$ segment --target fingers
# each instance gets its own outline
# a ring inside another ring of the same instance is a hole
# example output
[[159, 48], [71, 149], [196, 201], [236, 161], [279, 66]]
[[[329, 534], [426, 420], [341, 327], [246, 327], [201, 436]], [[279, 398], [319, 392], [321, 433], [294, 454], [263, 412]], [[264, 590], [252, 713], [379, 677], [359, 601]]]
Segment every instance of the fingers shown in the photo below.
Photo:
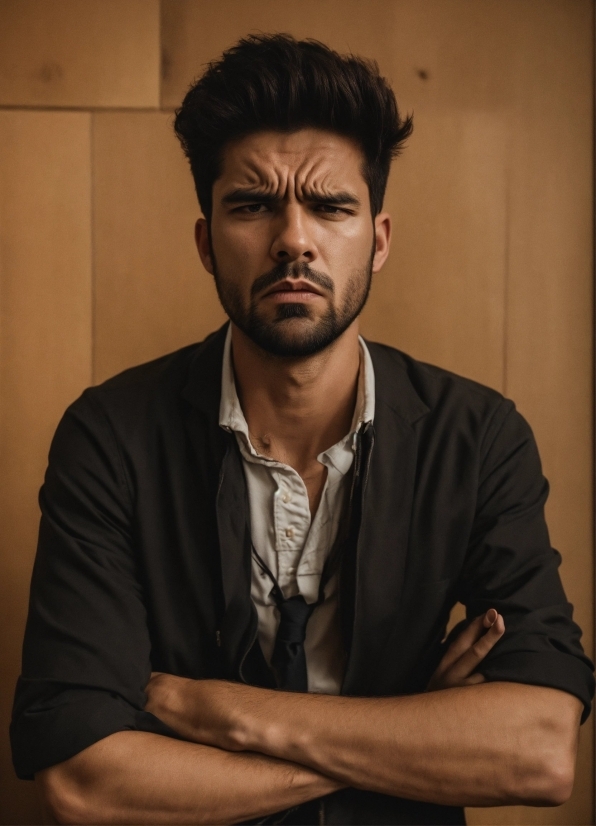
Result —
[[474, 685], [482, 683], [486, 681], [484, 676], [479, 673], [474, 673], [464, 681], [464, 685]]
[[450, 646], [444, 655], [435, 673], [436, 676], [443, 674], [457, 662], [463, 654], [470, 649], [485, 632], [496, 620], [498, 615], [495, 609], [490, 609], [485, 614], [475, 618], [465, 630], [461, 632]]
[[503, 617], [492, 607], [486, 613], [475, 618], [465, 630], [454, 640], [441, 660], [430, 681], [427, 690], [435, 690], [450, 687], [475, 684], [484, 681], [482, 675], [473, 673], [475, 669], [503, 635], [505, 628]]
[[470, 684], [469, 680], [473, 676], [473, 672], [501, 638], [505, 631], [503, 616], [498, 615], [488, 630], [473, 643], [449, 669], [448, 679], [449, 685], [458, 685], [463, 683]]
[[488, 629], [495, 623], [499, 616], [497, 611], [493, 608], [490, 608], [483, 616], [483, 623], [484, 627]]

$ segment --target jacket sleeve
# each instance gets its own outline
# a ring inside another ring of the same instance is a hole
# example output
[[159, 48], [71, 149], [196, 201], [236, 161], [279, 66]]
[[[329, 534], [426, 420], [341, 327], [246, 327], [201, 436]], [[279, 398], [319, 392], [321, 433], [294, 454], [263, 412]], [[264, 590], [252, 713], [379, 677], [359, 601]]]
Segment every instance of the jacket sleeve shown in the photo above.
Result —
[[580, 645], [581, 630], [572, 620], [572, 605], [567, 601], [558, 572], [561, 556], [551, 546], [544, 516], [544, 506], [548, 493], [548, 483], [542, 474], [539, 456], [530, 427], [510, 402], [503, 402], [486, 436], [481, 466], [475, 519], [464, 567], [460, 599], [466, 605], [468, 620], [494, 607], [505, 617], [506, 633], [478, 668], [487, 680], [520, 682], [557, 688], [576, 695], [584, 704], [583, 721], [589, 716], [594, 690], [593, 666]]
[[101, 739], [119, 730], [138, 729], [176, 736], [172, 731], [144, 709], [144, 690], [150, 675], [150, 644], [142, 591], [137, 573], [133, 527], [133, 498], [113, 432], [92, 391], [88, 391], [66, 411], [52, 442], [47, 473], [40, 494], [41, 518], [38, 547], [32, 578], [29, 609], [24, 643], [22, 673], [18, 681], [10, 731], [15, 769], [19, 778], [31, 778], [38, 770], [63, 761]]

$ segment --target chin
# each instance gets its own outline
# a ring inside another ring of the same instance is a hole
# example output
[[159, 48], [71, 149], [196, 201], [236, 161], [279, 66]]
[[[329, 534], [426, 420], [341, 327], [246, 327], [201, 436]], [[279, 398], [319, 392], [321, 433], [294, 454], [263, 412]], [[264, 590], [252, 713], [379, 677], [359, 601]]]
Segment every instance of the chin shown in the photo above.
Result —
[[272, 324], [253, 327], [243, 330], [247, 336], [263, 350], [272, 355], [287, 358], [303, 358], [312, 356], [324, 350], [332, 344], [343, 331], [324, 323], [301, 322], [297, 318]]

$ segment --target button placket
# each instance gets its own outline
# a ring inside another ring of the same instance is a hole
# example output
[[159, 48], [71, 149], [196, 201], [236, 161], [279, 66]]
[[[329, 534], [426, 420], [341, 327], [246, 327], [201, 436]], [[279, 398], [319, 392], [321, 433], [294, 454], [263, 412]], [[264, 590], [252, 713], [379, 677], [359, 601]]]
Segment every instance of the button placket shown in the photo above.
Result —
[[276, 474], [277, 489], [274, 498], [274, 521], [276, 537], [276, 551], [300, 551], [308, 534], [310, 526], [310, 512], [308, 504], [308, 496], [303, 482], [295, 470], [288, 467], [285, 472]]
[[287, 518], [286, 510], [283, 506], [283, 491], [286, 489], [288, 482], [286, 473], [280, 470], [274, 474], [275, 481], [277, 485], [277, 489], [274, 495], [274, 503], [273, 507], [274, 515], [275, 537], [276, 547], [277, 551], [287, 548], [286, 536]]

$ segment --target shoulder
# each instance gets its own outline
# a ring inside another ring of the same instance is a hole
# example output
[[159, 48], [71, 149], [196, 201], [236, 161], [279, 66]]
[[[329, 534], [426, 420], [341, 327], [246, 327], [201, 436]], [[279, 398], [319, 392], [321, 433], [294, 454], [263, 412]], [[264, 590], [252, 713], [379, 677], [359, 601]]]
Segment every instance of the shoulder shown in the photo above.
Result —
[[219, 388], [225, 328], [221, 328], [200, 342], [192, 344], [148, 362], [129, 368], [99, 384], [86, 389], [74, 406], [84, 403], [109, 410], [123, 409], [133, 409], [138, 412], [147, 405], [158, 407], [162, 404], [177, 404], [188, 389], [198, 383], [213, 386], [214, 391], [219, 392]]
[[404, 396], [415, 395], [427, 413], [436, 414], [458, 413], [465, 415], [475, 412], [480, 416], [489, 416], [497, 411], [506, 416], [514, 407], [513, 402], [503, 396], [498, 390], [435, 365], [421, 361], [389, 345], [366, 341], [373, 362], [377, 395], [383, 399], [394, 399], [398, 404], [402, 402]]
[[430, 407], [434, 407], [445, 395], [454, 394], [463, 398], [468, 398], [472, 404], [497, 404], [504, 399], [501, 393], [493, 388], [438, 366], [418, 360], [404, 352], [388, 345], [375, 342], [366, 341], [375, 369], [375, 376], [378, 382], [386, 380], [390, 374], [399, 374], [408, 378], [419, 395]]
[[97, 385], [88, 388], [67, 409], [56, 434], [55, 441], [63, 434], [70, 439], [73, 430], [101, 442], [114, 441], [132, 446], [139, 441], [143, 443], [160, 433], [175, 431], [190, 405], [203, 405], [203, 409], [216, 416], [218, 410], [221, 378], [221, 362], [225, 329], [220, 329], [201, 342], [192, 344], [154, 360], [128, 369]]
[[449, 449], [468, 450], [482, 458], [487, 456], [495, 447], [499, 452], [514, 450], [522, 444], [533, 445], [534, 439], [530, 426], [516, 408], [514, 403], [496, 389], [432, 364], [420, 361], [401, 351], [383, 344], [366, 342], [374, 366], [376, 407], [375, 422], [394, 422], [400, 419], [418, 430], [422, 445], [433, 446], [443, 445]]
[[131, 367], [95, 386], [88, 388], [86, 392], [98, 400], [120, 395], [133, 397], [140, 393], [144, 395], [168, 391], [182, 391], [188, 380], [190, 370], [207, 346], [218, 333], [213, 333], [203, 341], [191, 344], [185, 347], [145, 363]]

